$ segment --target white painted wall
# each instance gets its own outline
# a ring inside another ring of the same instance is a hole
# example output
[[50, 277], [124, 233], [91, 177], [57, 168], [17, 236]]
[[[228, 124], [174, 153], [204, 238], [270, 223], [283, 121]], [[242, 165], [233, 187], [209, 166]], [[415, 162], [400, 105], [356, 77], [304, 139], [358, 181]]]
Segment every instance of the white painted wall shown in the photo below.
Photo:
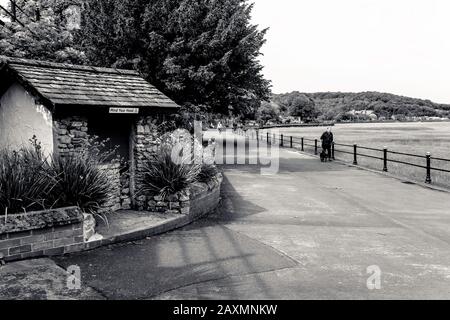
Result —
[[53, 124], [51, 112], [45, 107], [36, 103], [34, 97], [29, 93], [19, 84], [15, 83], [8, 89], [4, 95], [0, 97], [0, 148], [17, 149], [23, 146], [29, 146], [29, 140], [34, 134], [41, 143], [45, 154], [51, 154], [53, 151]]

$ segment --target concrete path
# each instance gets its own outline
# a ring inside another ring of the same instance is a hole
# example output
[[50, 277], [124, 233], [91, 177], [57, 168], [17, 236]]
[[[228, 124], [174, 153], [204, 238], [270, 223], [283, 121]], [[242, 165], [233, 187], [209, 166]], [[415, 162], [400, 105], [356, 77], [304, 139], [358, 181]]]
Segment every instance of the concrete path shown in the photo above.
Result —
[[83, 286], [78, 289], [76, 279], [65, 270], [55, 264], [51, 259], [38, 259], [14, 262], [0, 267], [0, 300], [104, 300], [103, 296], [87, 286]]
[[[229, 165], [224, 168], [223, 198], [221, 208], [209, 218], [177, 231], [138, 242], [113, 246], [58, 259], [57, 263], [65, 266], [76, 264], [81, 267], [83, 283], [99, 291], [108, 298], [167, 299], [423, 299], [450, 299], [450, 194], [431, 190], [373, 173], [335, 163], [321, 163], [315, 158], [282, 148], [280, 152], [280, 171], [273, 175], [261, 175], [259, 165]], [[380, 270], [380, 289], [368, 290], [367, 282], [372, 273], [366, 272]]]

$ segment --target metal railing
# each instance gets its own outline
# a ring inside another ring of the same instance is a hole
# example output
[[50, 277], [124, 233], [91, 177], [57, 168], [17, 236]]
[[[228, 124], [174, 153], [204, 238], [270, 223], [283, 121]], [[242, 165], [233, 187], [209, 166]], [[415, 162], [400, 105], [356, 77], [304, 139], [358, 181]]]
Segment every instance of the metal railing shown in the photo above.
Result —
[[[373, 159], [382, 161], [383, 169], [381, 170], [388, 173], [388, 163], [394, 163], [425, 169], [426, 174], [425, 183], [430, 184], [432, 183], [432, 179], [431, 175], [433, 171], [446, 173], [450, 173], [450, 169], [439, 168], [432, 165], [432, 161], [436, 161], [448, 163], [450, 164], [450, 159], [436, 157], [432, 157], [431, 153], [427, 152], [425, 155], [421, 155], [403, 152], [389, 150], [386, 146], [382, 149], [363, 146], [355, 144], [346, 144], [333, 142], [331, 149], [331, 156], [334, 161], [335, 159], [335, 153], [339, 153], [351, 155], [353, 156], [353, 165], [358, 165], [358, 160], [360, 157]], [[251, 138], [255, 138], [259, 140], [266, 140], [266, 143], [270, 144], [278, 142], [280, 147], [293, 148], [298, 147], [301, 151], [305, 152], [305, 147], [309, 147], [314, 148], [314, 154], [318, 156], [319, 150], [319, 139], [314, 139], [281, 134], [277, 136], [267, 131], [265, 135], [258, 132], [250, 134], [246, 131], [241, 131], [240, 133], [245, 136]], [[422, 160], [424, 164], [419, 164], [400, 160], [389, 157], [389, 155], [403, 156]], [[368, 154], [365, 151], [380, 153], [380, 156]], [[341, 147], [341, 149], [337, 149], [336, 147]]]

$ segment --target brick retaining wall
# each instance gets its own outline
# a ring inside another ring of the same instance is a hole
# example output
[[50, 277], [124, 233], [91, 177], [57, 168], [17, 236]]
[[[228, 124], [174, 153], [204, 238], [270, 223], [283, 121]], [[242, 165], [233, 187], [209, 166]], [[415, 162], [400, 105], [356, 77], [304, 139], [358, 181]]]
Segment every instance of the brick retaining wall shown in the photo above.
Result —
[[3, 231], [0, 231], [0, 258], [6, 261], [10, 261], [49, 255], [55, 255], [72, 252], [80, 251], [84, 246], [85, 238], [84, 240], [83, 226], [84, 216], [80, 209], [76, 207], [65, 208], [35, 212], [31, 212], [26, 214], [10, 215], [7, 218], [9, 225], [16, 225], [11, 229], [6, 229], [4, 222], [1, 226]]

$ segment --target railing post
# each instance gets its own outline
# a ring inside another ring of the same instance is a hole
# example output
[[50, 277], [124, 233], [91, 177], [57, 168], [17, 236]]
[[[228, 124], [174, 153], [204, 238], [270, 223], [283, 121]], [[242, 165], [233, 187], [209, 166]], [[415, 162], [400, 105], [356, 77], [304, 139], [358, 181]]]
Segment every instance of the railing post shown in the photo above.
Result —
[[426, 170], [426, 179], [425, 183], [430, 184], [432, 183], [431, 176], [431, 153], [429, 152], [427, 152], [426, 157], [426, 163], [427, 161]]
[[284, 139], [284, 137], [282, 133], [280, 136], [281, 141], [280, 142], [280, 146], [283, 147]]
[[388, 172], [387, 163], [387, 156], [388, 150], [386, 146], [384, 146], [383, 151], [383, 170], [384, 172]]
[[290, 136], [290, 148], [293, 148], [293, 138], [294, 137]]
[[357, 144], [355, 144], [353, 145], [354, 153], [353, 151], [354, 155], [353, 165], [357, 165], [358, 164], [357, 159]]
[[313, 154], [317, 155], [318, 153], [318, 141], [319, 140], [315, 139], [315, 153]]
[[301, 141], [301, 151], [304, 151], [304, 139], [302, 136]]
[[335, 160], [335, 144], [336, 143], [332, 142], [332, 151], [331, 149], [332, 153], [332, 160]]

